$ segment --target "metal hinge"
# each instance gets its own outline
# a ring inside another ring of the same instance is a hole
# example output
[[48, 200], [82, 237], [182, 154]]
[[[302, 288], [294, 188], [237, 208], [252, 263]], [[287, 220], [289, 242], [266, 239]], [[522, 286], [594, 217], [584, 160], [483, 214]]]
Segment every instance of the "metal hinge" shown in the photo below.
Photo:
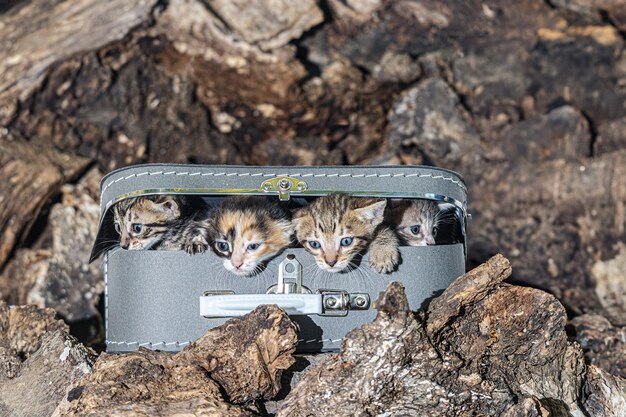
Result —
[[368, 293], [349, 293], [343, 290], [325, 289], [319, 289], [318, 291], [322, 296], [322, 306], [323, 312], [320, 316], [346, 316], [350, 310], [366, 310], [370, 308], [371, 301]]
[[306, 191], [308, 187], [305, 181], [285, 176], [273, 178], [265, 181], [261, 185], [262, 190], [267, 193], [277, 193], [281, 201], [285, 201], [289, 200], [292, 193], [296, 193]]

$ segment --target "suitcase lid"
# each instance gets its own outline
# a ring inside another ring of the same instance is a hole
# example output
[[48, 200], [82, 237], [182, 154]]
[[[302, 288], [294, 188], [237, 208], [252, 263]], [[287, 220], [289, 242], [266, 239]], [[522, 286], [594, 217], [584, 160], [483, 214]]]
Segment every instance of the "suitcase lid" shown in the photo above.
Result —
[[290, 167], [266, 166], [194, 165], [174, 164], [145, 164], [121, 168], [106, 175], [101, 181], [100, 214], [99, 230], [93, 246], [90, 262], [112, 247], [117, 236], [113, 226], [111, 206], [122, 200], [139, 196], [163, 194], [178, 194], [215, 196], [240, 195], [269, 195], [284, 200], [294, 197], [305, 197], [322, 196], [334, 192], [345, 192], [357, 196], [387, 198], [425, 198], [453, 204], [461, 210], [463, 221], [462, 229], [464, 236], [467, 222], [467, 189], [461, 175], [446, 169], [422, 166], [326, 166], [312, 167], [294, 166]]

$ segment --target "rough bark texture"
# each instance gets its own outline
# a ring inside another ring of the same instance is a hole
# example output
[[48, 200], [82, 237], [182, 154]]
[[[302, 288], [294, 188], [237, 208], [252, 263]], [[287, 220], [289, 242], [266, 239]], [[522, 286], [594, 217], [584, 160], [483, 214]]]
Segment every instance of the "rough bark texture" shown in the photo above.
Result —
[[626, 329], [612, 326], [610, 322], [602, 316], [596, 315], [583, 315], [577, 317], [570, 321], [571, 328], [574, 332], [575, 339], [582, 347], [588, 362], [612, 374], [626, 378]]
[[[122, 0], [13, 0], [0, 6], [0, 297], [12, 303], [54, 308], [80, 339], [96, 346], [104, 333], [97, 307], [102, 288], [100, 267], [85, 264], [97, 219], [97, 178], [110, 169], [141, 162], [261, 164], [428, 164], [460, 171], [470, 191], [469, 269], [501, 252], [512, 261], [511, 283], [538, 288], [508, 287], [500, 282], [510, 272], [499, 257], [459, 281], [420, 318], [402, 311], [402, 297], [396, 287], [380, 300], [381, 312], [371, 329], [399, 337], [380, 346], [361, 346], [367, 327], [355, 332], [340, 355], [328, 360], [356, 400], [326, 401], [353, 412], [366, 402], [373, 415], [384, 407], [428, 413], [535, 415], [567, 408], [572, 414], [599, 415], [604, 405], [618, 411], [622, 403], [610, 400], [624, 373], [623, 340], [626, 312], [626, 63], [626, 6], [618, 0], [435, 1], [431, 0], [324, 0], [318, 1]], [[216, 401], [177, 399], [168, 404], [130, 393], [137, 415], [216, 412], [248, 413], [243, 408]], [[214, 381], [197, 392], [226, 393], [239, 401], [271, 396], [279, 389], [275, 381], [241, 395], [227, 368], [211, 370]], [[385, 370], [374, 379], [391, 381], [387, 389], [362, 385], [345, 358]], [[144, 353], [105, 360], [162, 371], [165, 355]], [[572, 320], [569, 329], [583, 348], [586, 367], [580, 349], [565, 342], [563, 308], [541, 288], [557, 298]], [[317, 408], [296, 402], [301, 383], [282, 409], [317, 414]], [[3, 367], [9, 373], [38, 348], [30, 348], [23, 358], [14, 346]], [[366, 357], [388, 347], [400, 352], [397, 358]], [[232, 355], [253, 358], [273, 353], [238, 349]], [[317, 402], [324, 377], [310, 386]], [[262, 374], [244, 372], [250, 385]], [[122, 401], [113, 409], [125, 413]]]
[[64, 154], [49, 146], [35, 146], [0, 138], [0, 201], [0, 228], [1, 232], [0, 247], [0, 268], [4, 265], [16, 244], [24, 240], [42, 208], [53, 195], [58, 192], [64, 183], [73, 179], [88, 165], [88, 159]]
[[250, 404], [254, 400], [272, 397], [278, 392], [281, 372], [291, 366], [297, 340], [296, 328], [283, 311], [274, 306], [262, 306], [242, 318], [233, 319], [222, 326], [209, 330], [205, 335], [176, 355], [144, 349], [123, 355], [101, 355], [91, 373], [71, 387], [67, 395], [55, 411], [54, 416], [109, 416], [113, 415], [136, 416], [172, 416], [180, 414], [198, 416], [241, 416], [256, 415], [252, 407], [244, 408], [230, 403]]
[[0, 302], [0, 356], [2, 363], [0, 370], [0, 414], [4, 416], [26, 417], [51, 415], [61, 400], [66, 394], [69, 386], [89, 372], [96, 357], [95, 352], [78, 343], [76, 339], [67, 333], [68, 327], [59, 320], [55, 319], [53, 309], [40, 310], [32, 306], [22, 306], [9, 309], [6, 304]]
[[102, 262], [88, 263], [91, 246], [95, 239], [99, 217], [99, 184], [102, 174], [93, 169], [76, 185], [66, 185], [61, 188], [61, 201], [53, 205], [48, 216], [48, 226], [44, 235], [40, 236], [35, 245], [36, 249], [19, 249], [0, 277], [0, 287], [6, 300], [14, 304], [32, 304], [42, 307], [52, 307], [69, 322], [74, 322], [87, 319], [97, 314], [96, 305], [103, 290]]
[[500, 282], [511, 274], [510, 263], [501, 256], [496, 256], [483, 265], [460, 278], [429, 305], [427, 313], [416, 315], [410, 311], [401, 285], [392, 282], [374, 303], [379, 312], [374, 322], [350, 332], [344, 340], [339, 354], [330, 356], [307, 372], [280, 406], [277, 416], [392, 415], [525, 415], [621, 416], [626, 410], [626, 381], [585, 365], [580, 346], [568, 340], [564, 329], [566, 318], [564, 309], [553, 296], [539, 290], [512, 286]]
[[[626, 129], [626, 58], [621, 30], [626, 12], [619, 2], [525, 0], [516, 2], [365, 1], [235, 2], [190, 0], [111, 2], [103, 3], [84, 0], [46, 2], [33, 0], [9, 3], [0, 11], [3, 79], [0, 92], [3, 132], [15, 140], [1, 144], [12, 149], [21, 146], [24, 163], [40, 161], [31, 148], [39, 143], [94, 160], [103, 171], [136, 162], [178, 162], [280, 164], [426, 163], [461, 171], [471, 190], [470, 207], [475, 219], [470, 236], [470, 265], [478, 265], [497, 252], [506, 253], [515, 268], [513, 279], [553, 292], [572, 314], [598, 313], [623, 326], [625, 296], [615, 289], [626, 277], [591, 273], [595, 264], [616, 258], [619, 249], [613, 243], [626, 240], [625, 194], [622, 176]], [[44, 166], [38, 183], [25, 178], [27, 205], [10, 189], [0, 194], [16, 206], [0, 215], [0, 265], [12, 254], [38, 259], [15, 252], [39, 208], [73, 174]], [[79, 31], [85, 27], [94, 28], [87, 35]]]

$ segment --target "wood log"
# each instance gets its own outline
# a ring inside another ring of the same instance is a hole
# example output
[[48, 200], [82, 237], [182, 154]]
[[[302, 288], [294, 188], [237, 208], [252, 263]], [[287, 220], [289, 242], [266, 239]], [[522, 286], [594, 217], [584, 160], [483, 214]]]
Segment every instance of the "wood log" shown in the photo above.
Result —
[[[16, 0], [0, 4], [0, 230], [0, 296], [12, 302], [54, 306], [68, 321], [99, 320], [94, 305], [101, 287], [98, 271], [83, 271], [79, 250], [72, 254], [62, 232], [70, 229], [88, 241], [97, 192], [71, 184], [75, 192], [89, 194], [91, 199], [53, 202], [93, 161], [103, 171], [138, 162], [285, 164], [425, 163], [460, 171], [468, 181], [473, 220], [469, 238], [469, 266], [478, 266], [500, 251], [512, 261], [511, 282], [540, 288], [556, 296], [573, 319], [570, 327], [584, 351], [565, 341], [563, 307], [543, 291], [501, 284], [510, 271], [498, 257], [457, 283], [418, 316], [404, 311], [400, 289], [391, 289], [381, 300], [378, 321], [354, 332], [339, 355], [321, 359], [320, 379], [306, 373], [298, 387], [285, 401], [280, 412], [323, 414], [342, 409], [355, 414], [383, 412], [523, 415], [624, 413], [619, 396], [623, 373], [621, 336], [626, 315], [625, 279], [626, 199], [624, 180], [626, 137], [624, 7], [620, 2], [576, 0], [471, 1], [467, 2], [356, 0], [299, 1], [142, 0], [98, 2], [91, 0]], [[275, 395], [279, 384], [258, 370], [240, 378], [240, 366], [231, 378], [225, 368], [211, 370], [214, 380], [193, 373], [189, 388], [208, 379], [207, 402], [199, 398], [146, 401], [135, 379], [131, 394], [116, 386], [138, 415], [215, 412], [250, 413], [260, 411], [240, 402]], [[142, 366], [173, 379], [164, 355], [144, 353], [101, 360], [104, 369], [116, 359], [113, 375], [129, 376], [120, 366]], [[17, 376], [24, 363], [19, 355], [3, 353], [5, 375]], [[123, 403], [98, 403], [93, 396], [94, 409], [103, 414], [107, 404], [122, 414]], [[225, 353], [218, 359], [231, 363], [236, 355], [259, 360], [250, 352]], [[372, 381], [387, 383], [382, 387], [367, 385], [365, 373], [374, 370]], [[65, 401], [67, 407], [80, 403], [80, 389]], [[266, 383], [252, 392], [238, 389], [262, 380]], [[42, 230], [29, 230], [42, 212]], [[296, 399], [299, 394], [312, 395], [310, 405]], [[61, 345], [50, 339], [50, 353]], [[363, 340], [381, 344], [371, 348]]]
[[[46, 76], [51, 65], [68, 58], [79, 52], [97, 49], [115, 40], [122, 39], [130, 29], [145, 22], [157, 0], [110, 1], [103, 3], [93, 0], [70, 1], [55, 0], [48, 2], [23, 2], [12, 7], [9, 11], [2, 15], [0, 27], [0, 73], [4, 74], [0, 81], [0, 124], [7, 124], [15, 114], [19, 103], [35, 91]], [[82, 36], [75, 36], [79, 31]], [[83, 31], [86, 26], [89, 30]]]
[[[306, 373], [279, 407], [277, 416], [388, 415], [526, 415], [620, 416], [626, 411], [623, 395], [626, 383], [622, 378], [602, 374], [597, 368], [585, 365], [581, 347], [569, 341], [565, 332], [566, 315], [563, 308], [553, 296], [538, 290], [507, 285], [500, 282], [511, 273], [510, 263], [500, 255], [480, 267], [461, 277], [431, 303], [426, 314], [415, 315], [410, 311], [401, 285], [392, 282], [376, 301], [377, 317], [373, 322], [349, 333], [344, 340], [339, 354], [329, 356]], [[584, 398], [581, 394], [584, 386], [591, 390]]]
[[87, 167], [89, 161], [84, 158], [64, 154], [48, 146], [34, 146], [21, 142], [0, 138], [0, 179], [0, 214], [0, 269], [4, 265], [15, 245], [24, 240], [42, 208], [54, 194], [58, 193], [64, 183], [73, 179]]
[[117, 415], [138, 416], [172, 416], [182, 412], [191, 415], [211, 415], [246, 416], [256, 414], [250, 407], [252, 401], [272, 397], [278, 392], [281, 373], [293, 363], [292, 355], [297, 341], [296, 328], [283, 311], [274, 306], [262, 306], [242, 318], [233, 319], [222, 326], [210, 330], [178, 354], [151, 351], [143, 348], [136, 352], [120, 355], [101, 354], [91, 373], [72, 387], [53, 415], [58, 416], [78, 416], [82, 415], [103, 416]]
[[[0, 275], [0, 291], [7, 302], [18, 305], [27, 304], [36, 305], [41, 308], [48, 307], [54, 308], [65, 320], [71, 323], [92, 319], [98, 316], [97, 306], [100, 295], [104, 288], [102, 265], [101, 261], [89, 264], [90, 251], [96, 236], [100, 213], [99, 204], [99, 184], [102, 174], [96, 169], [92, 169], [76, 184], [68, 184], [61, 187], [60, 201], [50, 208], [46, 233], [38, 238], [34, 248], [19, 249]], [[97, 334], [100, 329], [94, 329]]]
[[81, 378], [90, 371], [96, 356], [92, 350], [86, 348], [73, 337], [68, 334], [68, 327], [61, 321], [56, 319], [53, 309], [38, 309], [33, 306], [22, 306], [10, 308], [4, 303], [0, 301], [0, 356], [2, 363], [0, 370], [0, 413], [4, 416], [26, 417], [51, 415], [60, 401], [67, 393], [68, 386]]

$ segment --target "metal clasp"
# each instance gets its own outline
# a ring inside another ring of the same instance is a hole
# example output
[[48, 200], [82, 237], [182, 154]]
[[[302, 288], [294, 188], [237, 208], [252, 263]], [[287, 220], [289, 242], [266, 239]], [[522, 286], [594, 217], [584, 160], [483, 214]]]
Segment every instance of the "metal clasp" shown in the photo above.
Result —
[[267, 193], [278, 193], [279, 199], [282, 201], [286, 201], [290, 199], [291, 193], [296, 193], [306, 191], [308, 187], [305, 181], [285, 176], [265, 180], [261, 185], [262, 190]]
[[266, 290], [268, 294], [287, 294], [294, 293], [298, 294], [305, 293], [311, 293], [311, 291], [306, 287], [302, 285], [302, 266], [293, 254], [290, 254], [279, 264], [278, 279], [277, 283]]
[[349, 293], [345, 290], [327, 289], [319, 289], [318, 291], [322, 296], [322, 306], [323, 312], [319, 315], [326, 316], [346, 316], [350, 310], [366, 310], [370, 308], [371, 301], [368, 293]]

